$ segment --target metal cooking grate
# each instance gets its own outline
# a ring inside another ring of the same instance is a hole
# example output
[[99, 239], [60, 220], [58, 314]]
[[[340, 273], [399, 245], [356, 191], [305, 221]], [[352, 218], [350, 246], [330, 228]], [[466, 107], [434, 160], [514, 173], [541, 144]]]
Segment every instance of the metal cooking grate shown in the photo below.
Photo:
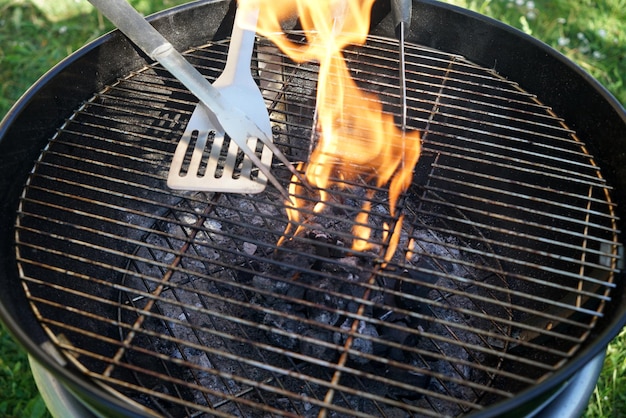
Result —
[[[379, 258], [386, 245], [383, 225], [397, 225], [388, 212], [385, 189], [375, 190], [362, 179], [344, 189], [334, 188], [328, 210], [318, 216], [303, 208], [305, 231], [277, 245], [288, 223], [280, 196], [272, 187], [257, 195], [182, 193], [168, 190], [165, 183], [170, 158], [196, 100], [159, 66], [148, 66], [106, 87], [68, 119], [42, 153], [24, 190], [17, 220], [17, 259], [24, 288], [34, 312], [64, 358], [129, 401], [168, 416], [220, 416], [315, 415], [325, 410], [337, 416], [463, 415], [512, 396], [562, 367], [586, 340], [610, 295], [619, 254], [613, 203], [598, 167], [563, 120], [516, 84], [459, 56], [407, 45], [408, 127], [421, 130], [424, 149], [410, 190], [402, 197], [401, 211], [405, 216], [398, 252], [384, 269]], [[264, 40], [259, 42], [254, 69], [270, 108], [275, 140], [293, 161], [305, 160], [308, 152], [317, 73], [315, 65], [295, 65]], [[345, 52], [355, 79], [365, 88], [380, 95], [386, 111], [398, 114], [397, 46], [393, 41], [372, 37], [367, 46]], [[369, 222], [373, 229], [371, 240], [381, 251], [354, 253], [350, 249], [354, 220], [367, 190], [374, 190]], [[227, 42], [218, 42], [187, 51], [186, 56], [212, 81], [223, 67]], [[287, 184], [290, 174], [277, 164], [272, 171]]]

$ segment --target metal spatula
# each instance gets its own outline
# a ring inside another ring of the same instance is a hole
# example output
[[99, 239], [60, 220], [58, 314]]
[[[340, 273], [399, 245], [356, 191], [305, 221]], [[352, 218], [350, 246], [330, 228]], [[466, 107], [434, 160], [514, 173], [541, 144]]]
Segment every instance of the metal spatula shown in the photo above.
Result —
[[[206, 114], [210, 115], [211, 129], [220, 127], [219, 132], [226, 132], [243, 152], [261, 171], [266, 179], [269, 179], [288, 200], [290, 195], [271, 173], [267, 164], [262, 162], [248, 145], [249, 138], [258, 138], [269, 148], [302, 183], [306, 184], [301, 176], [287, 159], [273, 143], [271, 139], [271, 130], [259, 126], [239, 109], [238, 105], [243, 105], [246, 99], [241, 97], [235, 102], [224, 97], [219, 89], [214, 87], [155, 29], [125, 0], [88, 0], [110, 20], [132, 41], [143, 50], [146, 54], [160, 63], [195, 95], [200, 99]], [[188, 176], [189, 180], [194, 176]], [[201, 117], [197, 116], [195, 121]]]
[[[260, 171], [257, 176], [253, 176], [254, 163], [248, 154], [241, 154], [238, 144], [227, 139], [224, 132], [215, 122], [213, 114], [200, 102], [193, 112], [186, 129], [176, 149], [170, 169], [167, 182], [169, 188], [180, 189], [249, 193], [263, 192], [268, 178]], [[250, 72], [250, 64], [255, 41], [255, 32], [243, 29], [244, 22], [247, 27], [255, 27], [259, 9], [246, 10], [239, 8], [236, 13], [235, 20], [225, 67], [222, 73], [213, 83], [223, 97], [235, 103], [264, 133], [271, 140], [272, 135], [270, 122], [263, 97]], [[262, 143], [258, 143], [261, 150], [260, 163], [269, 169], [272, 159], [272, 151]], [[246, 142], [251, 151], [257, 149], [257, 138], [250, 137]]]

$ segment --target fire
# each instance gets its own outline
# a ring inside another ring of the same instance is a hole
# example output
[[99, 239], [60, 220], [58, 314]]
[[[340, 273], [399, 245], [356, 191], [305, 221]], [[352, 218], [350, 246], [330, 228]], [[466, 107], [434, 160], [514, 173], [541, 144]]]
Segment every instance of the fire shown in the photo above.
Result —
[[[295, 62], [317, 61], [320, 65], [317, 90], [317, 124], [314, 128], [319, 139], [305, 167], [305, 177], [319, 195], [312, 212], [321, 213], [330, 197], [328, 191], [333, 187], [346, 187], [345, 184], [360, 179], [379, 187], [388, 186], [390, 216], [395, 217], [399, 197], [411, 184], [413, 169], [420, 155], [420, 132], [404, 132], [395, 126], [392, 115], [384, 113], [377, 96], [361, 91], [351, 76], [342, 52], [348, 45], [364, 45], [369, 31], [371, 8], [375, 0], [240, 0], [239, 7], [256, 7], [260, 9], [257, 31], [271, 40]], [[368, 195], [355, 221], [352, 248], [356, 251], [371, 249], [370, 239], [371, 228], [367, 225], [372, 196]], [[282, 32], [281, 23], [295, 15], [299, 17], [307, 41], [304, 45], [292, 43]], [[301, 224], [299, 208], [305, 205], [304, 199], [297, 198], [303, 191], [293, 178], [289, 191], [294, 198], [286, 203], [291, 224]], [[385, 225], [384, 234], [389, 243], [384, 257], [387, 262], [392, 257], [399, 239], [401, 216], [394, 228]]]

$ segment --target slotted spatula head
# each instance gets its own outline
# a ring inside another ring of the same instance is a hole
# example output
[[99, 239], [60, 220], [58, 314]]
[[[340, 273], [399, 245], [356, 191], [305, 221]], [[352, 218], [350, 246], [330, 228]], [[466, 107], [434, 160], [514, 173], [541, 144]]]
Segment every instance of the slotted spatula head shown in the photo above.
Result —
[[[226, 63], [223, 73], [212, 84], [220, 93], [224, 101], [243, 111], [270, 140], [265, 143], [253, 137], [246, 138], [246, 144], [253, 153], [241, 151], [241, 147], [226, 135], [212, 112], [200, 102], [193, 113], [175, 152], [168, 176], [168, 187], [175, 189], [247, 193], [258, 193], [264, 190], [267, 183], [267, 176], [257, 168], [270, 168], [273, 153], [270, 149], [272, 134], [268, 113], [263, 97], [250, 72], [251, 57], [255, 41], [255, 32], [243, 27], [255, 27], [259, 9], [248, 9], [238, 8], [236, 15]], [[255, 155], [259, 161], [252, 161]]]
[[[242, 152], [238, 145], [224, 134], [213, 121], [213, 113], [206, 108], [203, 104], [199, 103], [194, 110], [184, 133], [179, 142], [175, 152], [169, 173], [167, 183], [170, 188], [175, 189], [222, 192], [252, 193], [260, 193], [266, 188], [267, 177], [259, 170], [248, 156]], [[249, 148], [253, 151], [257, 150], [261, 163], [269, 167], [272, 161], [272, 152], [257, 138], [250, 137], [247, 141]]]

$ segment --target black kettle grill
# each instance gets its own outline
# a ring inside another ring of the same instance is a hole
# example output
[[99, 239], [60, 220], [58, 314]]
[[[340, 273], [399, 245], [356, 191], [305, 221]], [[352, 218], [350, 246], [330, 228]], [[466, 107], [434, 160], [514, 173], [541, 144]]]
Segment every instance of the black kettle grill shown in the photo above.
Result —
[[[58, 379], [62, 391], [96, 414], [128, 416], [528, 416], [590, 396], [606, 346], [625, 324], [623, 253], [620, 235], [626, 208], [626, 114], [617, 101], [586, 73], [549, 47], [507, 26], [471, 12], [432, 1], [416, 1], [407, 42], [408, 129], [421, 131], [423, 149], [411, 186], [401, 198], [398, 214], [389, 213], [386, 186], [373, 185], [367, 173], [346, 178], [336, 174], [326, 211], [314, 214], [315, 193], [303, 192], [299, 221], [288, 220], [280, 193], [271, 187], [256, 195], [180, 192], [168, 189], [165, 180], [172, 154], [197, 101], [187, 90], [116, 31], [84, 47], [50, 71], [23, 96], [0, 125], [1, 263], [1, 320], [32, 356], [45, 386]], [[252, 70], [268, 104], [276, 144], [294, 163], [307, 161], [317, 77], [317, 63], [295, 64], [266, 39], [257, 39]], [[211, 82], [223, 69], [235, 8], [229, 1], [193, 2], [154, 16], [151, 21]], [[399, 116], [397, 45], [387, 3], [374, 6], [370, 38], [365, 46], [348, 48], [344, 54], [356, 83], [381, 99], [384, 112]], [[353, 229], [364, 223], [372, 230], [366, 250], [352, 250]], [[393, 228], [400, 228], [398, 248], [390, 260], [382, 261]], [[292, 176], [276, 163], [271, 170], [287, 186]], [[295, 43], [304, 40], [295, 20], [286, 30]], [[368, 219], [355, 216], [366, 206]]]

